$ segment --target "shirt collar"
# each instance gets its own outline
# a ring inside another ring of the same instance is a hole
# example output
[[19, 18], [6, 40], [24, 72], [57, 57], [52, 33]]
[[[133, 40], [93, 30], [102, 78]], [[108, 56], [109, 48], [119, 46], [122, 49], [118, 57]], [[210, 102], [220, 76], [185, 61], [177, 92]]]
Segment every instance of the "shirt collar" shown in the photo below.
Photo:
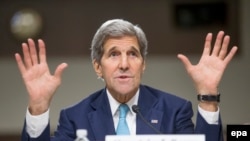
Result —
[[[119, 106], [121, 103], [120, 103], [113, 98], [113, 97], [108, 90], [107, 88], [106, 91], [110, 105], [111, 110], [112, 114], [113, 117], [115, 115], [117, 111]], [[139, 93], [140, 90], [138, 89], [135, 95], [126, 103], [129, 107], [130, 114], [131, 112], [133, 116], [135, 114], [136, 113], [132, 112], [133, 111], [132, 108], [133, 105], [137, 105], [138, 101]]]

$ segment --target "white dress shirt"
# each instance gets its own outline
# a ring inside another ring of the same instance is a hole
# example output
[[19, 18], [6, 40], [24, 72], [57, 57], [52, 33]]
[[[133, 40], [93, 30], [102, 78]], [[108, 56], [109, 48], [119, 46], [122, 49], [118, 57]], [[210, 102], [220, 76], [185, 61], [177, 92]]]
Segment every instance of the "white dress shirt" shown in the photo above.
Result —
[[[136, 113], [133, 112], [132, 107], [133, 105], [137, 105], [138, 101], [139, 94], [139, 90], [135, 93], [137, 94], [126, 103], [128, 105], [129, 109], [128, 113], [127, 114], [126, 120], [129, 128], [130, 134], [131, 135], [135, 135], [136, 133]], [[115, 130], [116, 130], [118, 125], [119, 119], [119, 107], [121, 103], [117, 102], [113, 97], [108, 90], [106, 90], [108, 97], [113, 118]]]
[[[43, 131], [44, 131], [49, 122], [49, 110], [44, 113], [43, 114], [34, 116], [30, 114], [30, 113], [27, 107], [26, 118], [26, 127], [27, 133], [31, 136], [29, 137], [35, 138], [41, 135]], [[130, 132], [131, 135], [135, 135], [136, 133], [136, 114], [133, 112], [132, 107], [133, 105], [137, 105], [138, 101], [139, 93], [139, 89], [136, 93], [136, 94], [131, 100], [126, 103], [129, 107], [129, 111], [126, 118], [127, 122]], [[119, 118], [119, 108], [120, 103], [118, 102], [113, 98], [108, 90], [106, 90], [108, 97], [113, 118], [115, 131], [116, 129], [118, 124]], [[200, 106], [198, 106], [198, 110], [202, 117], [210, 124], [218, 124], [219, 116], [219, 107], [218, 110], [215, 112], [211, 112], [203, 110]]]

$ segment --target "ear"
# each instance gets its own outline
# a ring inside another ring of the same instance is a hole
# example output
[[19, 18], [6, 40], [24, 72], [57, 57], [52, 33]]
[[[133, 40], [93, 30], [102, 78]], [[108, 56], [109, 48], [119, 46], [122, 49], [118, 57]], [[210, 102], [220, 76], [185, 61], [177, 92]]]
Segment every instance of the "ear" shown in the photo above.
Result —
[[93, 63], [93, 67], [97, 75], [97, 76], [102, 78], [102, 68], [100, 64], [95, 60], [93, 60], [92, 65]]
[[143, 72], [143, 74], [146, 68], [146, 63], [144, 59], [143, 64], [143, 69], [142, 67]]

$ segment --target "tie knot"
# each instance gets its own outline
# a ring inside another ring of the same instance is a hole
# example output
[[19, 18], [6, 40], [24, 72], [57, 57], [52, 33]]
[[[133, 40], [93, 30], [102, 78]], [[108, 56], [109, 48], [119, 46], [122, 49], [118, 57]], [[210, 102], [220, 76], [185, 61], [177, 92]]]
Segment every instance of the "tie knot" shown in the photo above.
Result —
[[121, 118], [125, 118], [127, 113], [129, 109], [129, 107], [125, 104], [121, 104], [119, 107], [119, 112], [120, 110], [119, 117]]

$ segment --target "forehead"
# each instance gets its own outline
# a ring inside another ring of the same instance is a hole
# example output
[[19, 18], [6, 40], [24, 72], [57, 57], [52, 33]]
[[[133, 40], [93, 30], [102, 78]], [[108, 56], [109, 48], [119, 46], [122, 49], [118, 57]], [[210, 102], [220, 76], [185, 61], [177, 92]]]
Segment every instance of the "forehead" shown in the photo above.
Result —
[[104, 44], [104, 52], [106, 49], [106, 51], [110, 50], [110, 49], [115, 47], [116, 48], [124, 49], [128, 49], [132, 47], [138, 49], [138, 51], [140, 47], [139, 46], [138, 41], [136, 37], [137, 36], [124, 36], [122, 37], [111, 37], [106, 40]]

